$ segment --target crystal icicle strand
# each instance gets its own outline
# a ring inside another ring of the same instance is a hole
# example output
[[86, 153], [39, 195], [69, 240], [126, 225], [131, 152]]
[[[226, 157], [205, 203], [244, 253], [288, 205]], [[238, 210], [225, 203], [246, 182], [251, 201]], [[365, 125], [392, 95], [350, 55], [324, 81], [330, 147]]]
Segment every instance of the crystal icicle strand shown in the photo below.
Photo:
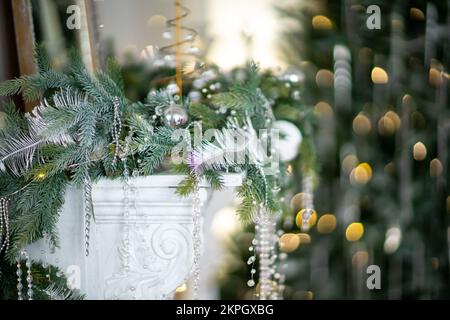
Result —
[[199, 293], [200, 271], [201, 247], [202, 246], [201, 239], [201, 209], [200, 188], [198, 178], [196, 178], [195, 189], [193, 197], [193, 236], [194, 256], [193, 277], [193, 298], [197, 301], [199, 298]]
[[90, 229], [91, 219], [93, 211], [92, 198], [92, 182], [90, 177], [89, 174], [88, 174], [85, 180], [84, 187], [84, 201], [85, 203], [84, 208], [85, 218], [84, 216], [85, 232], [85, 255], [89, 257], [90, 241]]
[[19, 257], [16, 258], [17, 266], [17, 271], [16, 273], [18, 282], [17, 286], [18, 292], [18, 300], [23, 300], [22, 289], [23, 289], [22, 280], [22, 274], [21, 258], [24, 257], [26, 262], [25, 263], [25, 264], [27, 268], [27, 278], [26, 276], [27, 284], [27, 294], [28, 300], [33, 300], [33, 294], [32, 273], [31, 269], [32, 265], [31, 259], [26, 251], [22, 251], [19, 256]]
[[[133, 133], [131, 130], [125, 140], [125, 145], [121, 159], [124, 169], [123, 173], [124, 179], [123, 192], [124, 190], [124, 207], [123, 216], [124, 220], [123, 237], [123, 269], [126, 274], [130, 271], [130, 258], [131, 254], [130, 245], [130, 215], [131, 205], [132, 187], [130, 184], [130, 174], [128, 166], [126, 157], [129, 151], [129, 145], [131, 141]], [[135, 200], [133, 198], [134, 206], [136, 206]]]
[[19, 255], [16, 259], [17, 265], [17, 272], [16, 270], [17, 280], [18, 300], [23, 300], [22, 293], [22, 287], [23, 289], [22, 280], [22, 274], [21, 263], [21, 259]]
[[313, 180], [312, 175], [308, 174], [303, 177], [302, 182], [302, 186], [304, 193], [304, 198], [305, 210], [303, 211], [302, 220], [302, 231], [308, 231], [309, 229], [309, 220], [314, 211], [313, 200]]
[[123, 235], [123, 251], [124, 249], [123, 258], [123, 263], [122, 267], [126, 274], [130, 271], [130, 224], [129, 218], [130, 214], [130, 196], [131, 190], [129, 178], [129, 170], [126, 162], [126, 158], [123, 158], [122, 160], [124, 167], [123, 175], [124, 177], [124, 183], [123, 187], [124, 197], [124, 207], [123, 216], [124, 220]]
[[255, 239], [253, 239], [252, 244], [249, 248], [250, 252], [254, 251], [254, 254], [248, 259], [247, 264], [252, 265], [251, 272], [251, 278], [246, 284], [251, 287], [255, 286], [254, 275], [256, 272], [254, 265], [257, 255], [259, 260], [259, 296], [260, 300], [275, 299], [279, 299], [280, 297], [279, 289], [276, 288], [276, 282], [282, 276], [278, 273], [276, 273], [276, 262], [277, 258], [276, 245], [278, 238], [276, 231], [277, 214], [271, 214], [266, 210], [269, 197], [268, 183], [263, 168], [259, 167], [258, 169], [264, 182], [265, 190], [265, 194], [264, 203], [261, 204], [258, 212], [254, 219], [255, 223]]
[[272, 216], [262, 207], [259, 212], [256, 222], [255, 231], [256, 229], [257, 248], [257, 252], [259, 256], [259, 279], [260, 287], [259, 296], [260, 300], [266, 300], [271, 298], [272, 286], [272, 279], [274, 259], [273, 260], [274, 237], [273, 237], [275, 230], [276, 223], [274, 217]]
[[285, 273], [287, 266], [286, 259], [287, 261], [287, 253], [283, 252], [280, 252], [279, 257], [279, 264], [280, 262], [279, 269], [278, 289], [278, 291], [279, 297], [282, 298], [283, 296], [284, 291], [285, 287], [285, 283], [286, 277], [284, 273]]
[[[0, 201], [0, 254], [3, 250], [7, 251], [9, 247], [10, 241], [9, 219], [8, 202], [10, 201], [6, 198], [1, 196]], [[3, 235], [3, 230], [5, 230], [3, 242], [1, 236]]]

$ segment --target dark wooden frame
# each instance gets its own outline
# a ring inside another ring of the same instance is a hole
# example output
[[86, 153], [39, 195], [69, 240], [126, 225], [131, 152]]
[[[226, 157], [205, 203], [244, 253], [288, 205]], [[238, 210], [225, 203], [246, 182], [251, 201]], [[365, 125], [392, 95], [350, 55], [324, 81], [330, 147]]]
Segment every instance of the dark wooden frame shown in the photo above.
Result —
[[[0, 49], [1, 47], [0, 56], [0, 82], [16, 77], [20, 75], [14, 30], [14, 24], [12, 12], [12, 5], [11, 1], [0, 1]], [[1, 104], [6, 98], [0, 96], [0, 112], [1, 110]], [[17, 104], [21, 105], [20, 99], [15, 99]]]
[[[28, 0], [12, 0], [12, 6], [14, 21], [14, 26], [16, 39], [17, 51], [20, 73], [22, 75], [36, 74], [37, 68], [34, 58], [35, 41], [33, 23], [30, 1]], [[37, 103], [27, 102], [24, 105], [24, 111], [29, 112]]]
[[[34, 74], [38, 71], [34, 57], [35, 43], [34, 25], [30, 0], [11, 0], [15, 34], [17, 51], [17, 59], [21, 76], [22, 75]], [[94, 7], [91, 0], [82, 0], [86, 13], [85, 11], [86, 22], [89, 34], [89, 44], [91, 48], [91, 59], [89, 69], [95, 70], [98, 66], [98, 58], [94, 46], [95, 42], [94, 35], [92, 31], [92, 20], [93, 18], [92, 11]], [[24, 103], [23, 111], [28, 112], [36, 105], [36, 102]], [[18, 76], [16, 74], [11, 77]]]

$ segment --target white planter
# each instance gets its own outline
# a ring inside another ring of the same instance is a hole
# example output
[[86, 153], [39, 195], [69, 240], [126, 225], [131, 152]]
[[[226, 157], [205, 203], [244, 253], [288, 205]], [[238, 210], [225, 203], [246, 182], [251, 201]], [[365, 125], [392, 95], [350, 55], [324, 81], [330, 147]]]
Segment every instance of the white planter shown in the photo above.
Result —
[[[123, 216], [124, 198], [123, 184], [119, 181], [103, 180], [93, 186], [92, 194], [95, 218], [91, 224], [90, 239], [90, 255], [86, 258], [84, 244], [84, 225], [83, 194], [81, 190], [70, 188], [67, 191], [65, 204], [62, 210], [58, 226], [61, 247], [51, 254], [43, 241], [39, 241], [28, 248], [30, 255], [33, 259], [45, 261], [60, 268], [67, 274], [72, 285], [81, 289], [88, 299], [165, 299], [172, 298], [174, 291], [188, 279], [193, 266], [192, 215], [192, 198], [181, 198], [175, 194], [175, 188], [184, 177], [179, 175], [156, 175], [148, 177], [131, 179], [131, 183], [137, 190], [134, 196], [136, 204], [131, 211], [129, 219], [130, 233], [130, 269], [128, 273], [122, 270], [123, 249], [123, 228], [125, 220]], [[225, 179], [225, 187], [235, 187], [241, 184], [243, 176], [236, 174], [226, 174]], [[202, 184], [200, 190], [202, 204], [206, 202], [209, 189], [207, 184]]]

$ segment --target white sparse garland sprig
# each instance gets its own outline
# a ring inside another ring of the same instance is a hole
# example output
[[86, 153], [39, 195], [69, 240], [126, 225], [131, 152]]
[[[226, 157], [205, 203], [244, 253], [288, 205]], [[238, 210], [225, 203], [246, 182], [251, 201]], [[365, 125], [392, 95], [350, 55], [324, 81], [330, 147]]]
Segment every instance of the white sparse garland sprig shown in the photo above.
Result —
[[22, 130], [15, 136], [6, 134], [6, 138], [0, 144], [0, 171], [6, 171], [7, 167], [14, 175], [19, 176], [30, 169], [33, 163], [37, 149], [42, 145], [47, 144], [53, 144], [66, 146], [74, 142], [74, 138], [68, 133], [68, 129], [75, 124], [77, 118], [71, 123], [61, 124], [55, 122], [55, 119], [47, 119], [46, 116], [49, 111], [53, 109], [74, 111], [87, 103], [87, 96], [79, 93], [72, 93], [70, 89], [58, 92], [54, 94], [52, 98], [54, 105], [50, 105], [46, 99], [29, 113], [25, 114], [27, 122], [27, 129]]

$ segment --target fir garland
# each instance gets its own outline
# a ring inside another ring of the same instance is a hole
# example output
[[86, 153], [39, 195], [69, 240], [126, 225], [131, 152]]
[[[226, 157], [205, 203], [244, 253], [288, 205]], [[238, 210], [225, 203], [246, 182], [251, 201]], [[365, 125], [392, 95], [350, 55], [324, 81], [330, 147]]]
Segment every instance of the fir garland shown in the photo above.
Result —
[[[120, 153], [130, 171], [138, 170], [140, 176], [148, 176], [158, 171], [171, 151], [180, 143], [173, 139], [174, 129], [164, 125], [160, 117], [161, 110], [175, 102], [174, 97], [163, 90], [154, 92], [141, 102], [134, 102], [126, 99], [124, 84], [118, 64], [111, 59], [106, 70], [91, 75], [77, 55], [72, 55], [71, 63], [66, 70], [60, 71], [52, 68], [44, 52], [38, 49], [37, 56], [39, 74], [24, 76], [0, 84], [0, 96], [20, 94], [28, 101], [39, 100], [41, 104], [31, 113], [22, 118], [13, 102], [8, 102], [4, 107], [6, 113], [5, 126], [0, 132], [0, 197], [9, 197], [11, 201], [10, 211], [11, 237], [10, 248], [2, 259], [2, 263], [12, 263], [22, 248], [47, 235], [52, 245], [58, 246], [58, 237], [56, 227], [66, 188], [69, 184], [80, 188], [88, 178], [94, 182], [101, 178], [120, 178], [123, 174], [123, 161], [114, 163], [113, 158]], [[235, 130], [250, 125], [256, 131], [269, 128], [274, 118], [266, 97], [262, 94], [259, 70], [252, 62], [246, 69], [245, 81], [224, 84], [226, 90], [215, 94], [206, 101], [192, 103], [187, 97], [180, 102], [188, 112], [191, 121], [186, 126], [191, 141], [197, 121], [202, 121], [202, 131], [212, 128], [223, 130], [226, 142], [225, 129]], [[219, 158], [203, 164], [201, 171], [193, 169], [189, 162], [171, 166], [171, 171], [187, 175], [177, 188], [178, 195], [186, 196], [194, 192], [196, 183], [202, 178], [206, 179], [214, 190], [222, 188], [222, 173], [228, 170], [245, 173], [243, 185], [237, 190], [242, 202], [237, 211], [242, 221], [251, 222], [259, 207], [265, 204], [270, 212], [279, 212], [281, 207], [272, 190], [277, 189], [279, 184], [279, 176], [265, 176], [260, 166], [250, 162], [247, 156], [245, 163], [235, 163], [230, 155], [224, 154]], [[118, 103], [118, 108], [123, 128], [116, 144], [111, 139], [111, 128], [114, 124], [114, 103]], [[206, 149], [212, 142], [204, 140], [200, 145]], [[227, 107], [225, 112], [217, 112], [223, 106]]]

